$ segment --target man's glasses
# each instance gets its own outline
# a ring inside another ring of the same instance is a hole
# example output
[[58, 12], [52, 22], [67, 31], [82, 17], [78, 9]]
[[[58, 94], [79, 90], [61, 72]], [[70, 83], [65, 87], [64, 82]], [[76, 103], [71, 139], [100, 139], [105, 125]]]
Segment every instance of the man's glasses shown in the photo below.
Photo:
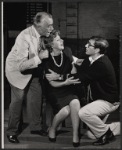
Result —
[[87, 42], [88, 47], [95, 47], [95, 45], [92, 45], [92, 44], [88, 42], [88, 44]]

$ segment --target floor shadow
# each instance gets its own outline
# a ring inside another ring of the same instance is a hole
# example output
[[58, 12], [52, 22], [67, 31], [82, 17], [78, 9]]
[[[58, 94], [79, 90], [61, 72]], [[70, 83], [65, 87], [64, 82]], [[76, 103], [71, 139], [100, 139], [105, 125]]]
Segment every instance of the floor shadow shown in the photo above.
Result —
[[56, 135], [62, 134], [70, 132], [71, 131], [65, 130], [60, 130], [56, 132]]
[[28, 126], [30, 124], [26, 123], [20, 123], [18, 131], [19, 131], [18, 134], [18, 135], [22, 133]]

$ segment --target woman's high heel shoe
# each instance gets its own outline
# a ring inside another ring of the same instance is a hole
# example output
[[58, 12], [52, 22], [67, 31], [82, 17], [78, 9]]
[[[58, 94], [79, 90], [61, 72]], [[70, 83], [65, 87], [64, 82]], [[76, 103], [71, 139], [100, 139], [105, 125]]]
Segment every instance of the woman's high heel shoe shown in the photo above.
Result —
[[52, 142], [56, 142], [56, 137], [54, 138], [48, 137], [49, 141]]
[[48, 128], [48, 138], [50, 142], [56, 142], [56, 136], [53, 137], [55, 138], [51, 138], [49, 135], [50, 129], [52, 128]]
[[74, 147], [79, 147], [80, 146], [80, 142], [74, 142], [72, 143]]

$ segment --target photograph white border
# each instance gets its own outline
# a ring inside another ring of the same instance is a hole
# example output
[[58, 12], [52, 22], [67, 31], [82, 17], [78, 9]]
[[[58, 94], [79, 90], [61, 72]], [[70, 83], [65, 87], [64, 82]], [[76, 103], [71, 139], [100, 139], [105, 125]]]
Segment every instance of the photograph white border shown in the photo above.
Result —
[[3, 58], [4, 54], [4, 50], [3, 52], [4, 46], [3, 42], [4, 44], [3, 32], [3, 2], [1, 2], [1, 38], [2, 36], [1, 41], [1, 100], [2, 98], [1, 105], [1, 113], [2, 111], [1, 116], [2, 114], [1, 119], [1, 133], [2, 137], [1, 140], [1, 144], [2, 150], [4, 147], [4, 70], [3, 72], [4, 68], [4, 64], [3, 66], [4, 62], [4, 56]]

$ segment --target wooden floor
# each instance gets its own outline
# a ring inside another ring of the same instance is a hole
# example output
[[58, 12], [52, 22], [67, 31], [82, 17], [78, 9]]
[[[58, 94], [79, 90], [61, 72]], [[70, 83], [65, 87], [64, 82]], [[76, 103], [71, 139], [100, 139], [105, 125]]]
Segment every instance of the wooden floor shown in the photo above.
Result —
[[51, 143], [48, 139], [48, 137], [41, 136], [37, 135], [34, 135], [30, 134], [28, 123], [25, 120], [23, 132], [20, 134], [18, 138], [20, 142], [19, 144], [13, 144], [8, 142], [6, 135], [6, 131], [8, 120], [8, 110], [5, 110], [4, 119], [5, 119], [4, 126], [4, 148], [7, 149], [37, 149], [44, 150], [42, 149], [53, 150], [70, 150], [74, 149], [85, 150], [90, 150], [90, 149], [94, 150], [98, 149], [96, 150], [103, 149], [101, 150], [112, 149], [116, 150], [120, 149], [121, 150], [121, 138], [120, 136], [116, 136], [116, 140], [110, 143], [103, 146], [93, 146], [92, 143], [95, 140], [87, 139], [89, 138], [85, 136], [85, 133], [86, 129], [83, 129], [81, 125], [81, 132], [82, 136], [80, 141], [80, 145], [79, 148], [74, 148], [72, 145], [72, 128], [70, 125], [66, 127], [63, 127], [57, 136], [57, 140], [56, 143]]

